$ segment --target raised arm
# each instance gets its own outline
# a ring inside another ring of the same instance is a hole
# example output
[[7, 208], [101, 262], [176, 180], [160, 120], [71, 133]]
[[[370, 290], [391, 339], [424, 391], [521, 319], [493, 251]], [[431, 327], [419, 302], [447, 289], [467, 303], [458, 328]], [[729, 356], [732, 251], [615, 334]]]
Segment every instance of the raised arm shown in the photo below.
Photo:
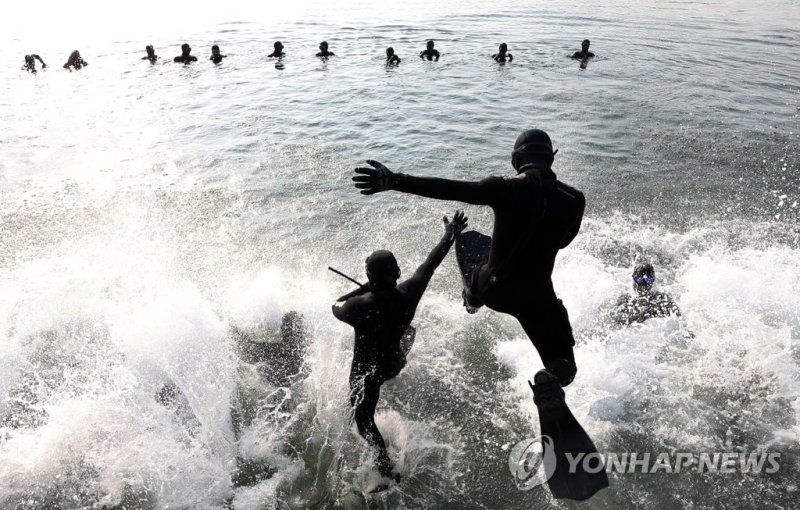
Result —
[[36, 54], [30, 55], [37, 60], [42, 64], [42, 68], [46, 68], [47, 67], [46, 63], [42, 60], [40, 56]]
[[437, 178], [423, 177], [416, 177], [400, 173], [394, 173], [377, 161], [366, 160], [374, 168], [356, 168], [355, 172], [360, 175], [352, 177], [356, 188], [360, 189], [362, 194], [368, 195], [387, 190], [394, 190], [440, 200], [450, 200], [463, 202], [476, 205], [488, 205], [492, 206], [501, 202], [505, 197], [505, 190], [504, 179], [497, 177], [491, 177], [478, 181], [461, 181]]
[[466, 228], [468, 219], [463, 212], [456, 211], [452, 221], [448, 221], [447, 217], [444, 217], [445, 233], [441, 239], [429, 254], [427, 258], [418, 268], [410, 278], [398, 285], [398, 289], [405, 292], [419, 301], [436, 269], [441, 263], [449, 251], [457, 235]]

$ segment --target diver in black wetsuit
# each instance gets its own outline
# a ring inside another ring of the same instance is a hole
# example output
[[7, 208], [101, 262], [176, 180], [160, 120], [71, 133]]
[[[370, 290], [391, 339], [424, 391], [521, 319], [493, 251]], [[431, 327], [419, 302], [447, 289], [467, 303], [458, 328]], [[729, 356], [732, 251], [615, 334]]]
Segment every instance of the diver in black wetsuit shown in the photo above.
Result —
[[258, 364], [263, 368], [262, 374], [271, 384], [281, 387], [289, 386], [293, 377], [300, 373], [309, 341], [309, 332], [302, 315], [294, 311], [290, 311], [283, 315], [281, 322], [278, 342], [260, 341], [254, 341], [249, 334], [235, 327], [231, 327], [231, 335], [236, 345], [240, 358], [247, 363]]
[[400, 64], [401, 60], [395, 53], [393, 47], [388, 47], [386, 50], [386, 66], [392, 66]]
[[274, 49], [273, 53], [269, 54], [268, 57], [271, 58], [276, 58], [280, 59], [284, 57], [286, 55], [283, 51], [284, 46], [283, 45], [280, 41], [276, 41], [274, 44]]
[[512, 177], [488, 177], [476, 183], [435, 178], [418, 177], [392, 172], [377, 161], [367, 161], [374, 168], [357, 168], [354, 181], [363, 194], [394, 190], [442, 200], [453, 200], [492, 207], [495, 219], [489, 260], [473, 273], [471, 289], [465, 294], [465, 301], [472, 307], [486, 306], [499, 312], [510, 314], [517, 319], [536, 348], [549, 376], [554, 376], [562, 386], [569, 385], [576, 373], [573, 350], [574, 340], [567, 312], [555, 293], [551, 279], [551, 275], [557, 253], [574, 239], [579, 230], [586, 201], [581, 192], [557, 180], [551, 168], [555, 153], [549, 137], [544, 131], [533, 129], [524, 132], [517, 138], [512, 156], [512, 164], [519, 175]]
[[79, 70], [88, 65], [88, 63], [81, 56], [78, 50], [74, 50], [69, 56], [67, 62], [62, 67], [71, 71], [73, 70]]
[[509, 62], [513, 61], [513, 57], [511, 53], [508, 53], [507, 43], [501, 43], [498, 49], [498, 53], [491, 56], [495, 61], [499, 63], [503, 63], [507, 61]]
[[393, 464], [389, 458], [383, 438], [374, 421], [374, 414], [378, 401], [382, 384], [398, 375], [406, 363], [406, 350], [403, 346], [403, 337], [409, 328], [419, 302], [435, 270], [446, 256], [456, 237], [466, 226], [467, 220], [463, 213], [456, 211], [451, 223], [445, 220], [445, 234], [423, 263], [410, 278], [399, 284], [400, 270], [392, 253], [383, 249], [375, 252], [366, 259], [366, 268], [369, 284], [339, 298], [344, 304], [340, 307], [333, 305], [332, 310], [336, 318], [351, 325], [355, 330], [354, 353], [350, 374], [351, 404], [355, 409], [354, 417], [360, 434], [376, 451], [376, 466], [383, 477], [393, 477]]
[[595, 56], [594, 53], [589, 51], [590, 43], [589, 39], [582, 40], [581, 50], [574, 53], [571, 58], [585, 61]]
[[151, 44], [146, 46], [146, 51], [147, 55], [141, 58], [141, 60], [148, 60], [151, 64], [155, 64], [159, 58], [155, 53], [154, 48]]
[[655, 282], [655, 272], [652, 264], [647, 263], [636, 266], [633, 273], [633, 287], [636, 295], [632, 296], [628, 294], [620, 296], [611, 312], [611, 318], [617, 325], [626, 325], [643, 322], [651, 318], [660, 317], [667, 317], [673, 314], [681, 316], [680, 310], [668, 294], [653, 290], [653, 286]]
[[29, 55], [25, 55], [24, 60], [23, 70], [36, 74], [37, 73], [36, 64], [37, 59], [42, 65], [42, 69], [45, 69], [47, 66], [38, 54], [31, 54]]
[[174, 62], [186, 64], [197, 61], [197, 57], [190, 55], [191, 49], [190, 44], [184, 43], [181, 47], [182, 54], [180, 56], [176, 56], [173, 60]]
[[322, 41], [319, 46], [320, 51], [315, 55], [325, 61], [330, 57], [335, 56], [333, 52], [328, 51], [328, 45], [327, 41]]
[[218, 64], [222, 62], [222, 60], [227, 57], [225, 56], [227, 55], [221, 55], [219, 46], [215, 44], [211, 47], [212, 53], [210, 59], [214, 64]]
[[440, 57], [439, 51], [434, 49], [434, 41], [429, 40], [426, 45], [426, 49], [419, 53], [420, 58], [426, 59], [429, 61], [433, 60], [434, 61], [438, 61]]

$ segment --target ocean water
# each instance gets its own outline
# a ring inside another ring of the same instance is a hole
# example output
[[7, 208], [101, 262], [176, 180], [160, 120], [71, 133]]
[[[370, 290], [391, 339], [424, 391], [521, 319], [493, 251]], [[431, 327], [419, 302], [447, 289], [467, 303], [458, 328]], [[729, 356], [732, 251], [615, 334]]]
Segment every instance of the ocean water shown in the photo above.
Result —
[[[461, 307], [459, 279], [452, 254], [440, 266], [416, 314], [417, 340], [404, 373], [385, 385], [376, 418], [405, 481], [380, 495], [363, 494], [373, 478], [369, 451], [350, 423], [346, 401], [353, 332], [332, 317], [329, 305], [350, 286], [325, 268], [330, 265], [363, 280], [363, 259], [376, 248], [394, 250], [404, 274], [412, 273], [441, 235], [441, 217], [464, 206], [391, 193], [362, 197], [351, 186], [352, 169], [369, 157], [402, 172], [466, 179], [510, 172], [510, 152], [517, 133], [532, 126], [547, 129], [559, 151], [554, 168], [560, 179], [584, 191], [588, 204], [581, 234], [558, 258], [552, 279], [574, 323], [579, 373], [566, 392], [569, 404], [602, 452], [780, 452], [777, 474], [706, 473], [610, 474], [611, 484], [582, 508], [790, 508], [797, 505], [800, 462], [800, 178], [797, 170], [800, 145], [800, 6], [795, 0], [607, 3], [475, 1], [387, 4], [301, 1], [257, 8], [236, 2], [207, 11], [192, 6], [126, 5], [23, 6], [5, 18], [7, 64], [0, 76], [0, 508], [572, 508], [541, 487], [520, 492], [506, 466], [511, 446], [539, 432], [528, 381], [542, 364], [516, 322], [486, 309], [471, 317]], [[302, 375], [288, 388], [276, 388], [234, 354], [231, 327], [266, 336], [289, 309], [304, 314], [312, 335]], [[656, 266], [659, 287], [672, 295], [684, 314], [622, 329], [608, 327], [603, 306], [629, 289], [631, 267], [646, 258]], [[165, 408], [153, 396], [168, 381], [184, 395], [181, 411]], [[597, 57], [583, 70], [568, 57], [587, 36]], [[18, 70], [24, 53], [40, 53], [49, 69], [34, 76]], [[189, 67], [171, 63], [182, 42], [189, 42], [200, 60]], [[91, 65], [73, 74], [59, 68], [76, 47]], [[490, 230], [490, 210], [467, 206], [472, 228]], [[443, 57], [433, 64], [414, 57], [432, 37]], [[265, 57], [279, 38], [288, 54], [282, 70]], [[488, 57], [506, 41], [515, 62], [499, 66]], [[337, 56], [325, 64], [312, 57], [323, 38]], [[404, 61], [388, 70], [381, 62], [389, 44]], [[140, 59], [149, 43], [164, 60], [153, 67]], [[215, 42], [228, 57], [219, 67], [206, 60]]]

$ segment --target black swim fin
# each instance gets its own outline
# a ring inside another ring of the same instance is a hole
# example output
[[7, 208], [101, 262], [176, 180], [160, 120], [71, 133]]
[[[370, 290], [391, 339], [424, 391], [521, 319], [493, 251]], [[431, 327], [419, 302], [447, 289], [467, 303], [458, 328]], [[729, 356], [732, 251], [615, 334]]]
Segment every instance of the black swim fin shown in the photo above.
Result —
[[[537, 405], [542, 436], [548, 436], [552, 441], [556, 461], [555, 465], [548, 469], [548, 484], [554, 497], [558, 499], [587, 500], [600, 490], [610, 485], [602, 459], [598, 456], [590, 462], [588, 472], [583, 460], [577, 463], [573, 460], [580, 454], [588, 455], [597, 452], [595, 445], [571, 412], [564, 399], [564, 392], [556, 377], [544, 369], [535, 374], [534, 385], [529, 383], [533, 391], [535, 404]], [[576, 466], [574, 472], [570, 472], [570, 463], [567, 459], [568, 453]]]

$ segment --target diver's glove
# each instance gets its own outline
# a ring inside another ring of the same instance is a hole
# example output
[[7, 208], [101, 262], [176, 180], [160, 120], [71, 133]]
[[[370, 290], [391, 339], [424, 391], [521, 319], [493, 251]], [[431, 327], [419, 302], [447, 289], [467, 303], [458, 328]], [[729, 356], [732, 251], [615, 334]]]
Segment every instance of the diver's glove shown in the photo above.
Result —
[[452, 221], [449, 221], [446, 215], [443, 219], [446, 234], [450, 239], [454, 239], [459, 234], [466, 228], [468, 219], [463, 212], [457, 210], [454, 215]]
[[389, 190], [396, 179], [396, 175], [385, 166], [377, 161], [371, 160], [365, 161], [374, 168], [359, 167], [354, 170], [359, 175], [355, 176], [351, 179], [356, 183], [355, 187], [361, 190], [361, 194], [369, 195], [384, 191]]

